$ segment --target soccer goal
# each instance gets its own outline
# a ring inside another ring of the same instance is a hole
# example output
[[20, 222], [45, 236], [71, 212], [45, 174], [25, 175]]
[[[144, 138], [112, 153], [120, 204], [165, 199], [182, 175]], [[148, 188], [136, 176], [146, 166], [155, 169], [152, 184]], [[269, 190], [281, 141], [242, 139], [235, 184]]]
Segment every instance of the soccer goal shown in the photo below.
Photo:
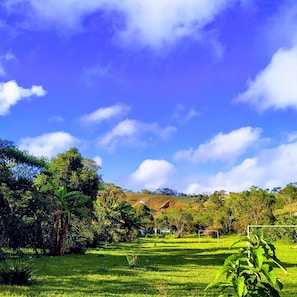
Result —
[[296, 229], [297, 232], [297, 225], [248, 225], [247, 228], [247, 236], [250, 237], [252, 229], [254, 228], [255, 229], [265, 229], [272, 228], [270, 229], [277, 228], [292, 228]]
[[198, 229], [198, 234], [199, 242], [200, 244], [201, 234], [205, 234], [205, 232], [209, 232], [211, 234], [215, 234], [217, 239], [217, 243], [219, 243], [219, 231], [217, 230], [209, 230], [211, 229], [204, 230], [200, 229], [199, 231]]
[[[295, 232], [293, 233], [297, 234], [296, 232], [297, 230], [297, 225], [248, 225], [247, 228], [247, 237], [249, 237], [250, 239], [251, 233], [251, 232], [253, 228], [257, 230], [258, 229], [279, 229], [284, 228], [282, 229], [290, 228], [288, 229], [294, 228], [295, 230]], [[250, 257], [250, 249], [248, 252], [248, 257]], [[267, 237], [267, 234], [266, 235]]]

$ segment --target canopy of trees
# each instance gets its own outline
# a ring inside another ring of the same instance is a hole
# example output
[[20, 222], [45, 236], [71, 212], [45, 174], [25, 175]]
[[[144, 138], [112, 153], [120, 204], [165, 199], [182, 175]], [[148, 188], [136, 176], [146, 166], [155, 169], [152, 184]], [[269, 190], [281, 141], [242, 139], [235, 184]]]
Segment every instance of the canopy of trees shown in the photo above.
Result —
[[[82, 157], [77, 148], [71, 148], [65, 152], [58, 155], [50, 160], [35, 157], [17, 148], [12, 142], [0, 139], [0, 247], [10, 247], [15, 249], [23, 247], [32, 247], [37, 254], [41, 251], [50, 253], [54, 255], [62, 255], [68, 251], [83, 253], [87, 247], [99, 246], [106, 242], [113, 242], [130, 241], [145, 233], [154, 232], [154, 227], [171, 229], [177, 237], [181, 237], [188, 232], [196, 232], [201, 229], [215, 229], [224, 234], [233, 232], [245, 233], [248, 224], [296, 224], [297, 200], [297, 183], [291, 183], [282, 188], [278, 186], [270, 191], [253, 186], [248, 190], [237, 193], [230, 193], [223, 191], [217, 191], [211, 194], [202, 193], [190, 198], [192, 202], [188, 206], [182, 205], [159, 209], [149, 208], [145, 203], [132, 205], [127, 201], [126, 192], [121, 188], [113, 184], [104, 182], [98, 172], [99, 168], [93, 160]], [[168, 188], [162, 188], [152, 192], [144, 189], [139, 194], [140, 198], [154, 195], [174, 199], [189, 199], [189, 196]], [[288, 232], [282, 231], [291, 240], [297, 241], [297, 231]]]

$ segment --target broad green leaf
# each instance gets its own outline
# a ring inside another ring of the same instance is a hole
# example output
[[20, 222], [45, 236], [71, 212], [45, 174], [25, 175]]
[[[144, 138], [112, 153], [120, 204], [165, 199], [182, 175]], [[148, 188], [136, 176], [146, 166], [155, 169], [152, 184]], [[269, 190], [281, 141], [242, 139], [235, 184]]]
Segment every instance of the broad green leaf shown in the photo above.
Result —
[[238, 244], [239, 243], [244, 242], [248, 243], [252, 245], [253, 243], [253, 242], [250, 238], [246, 236], [247, 237], [243, 237], [231, 244], [230, 248], [231, 248]]
[[255, 248], [257, 249], [252, 249], [252, 251], [251, 251], [256, 261], [257, 265], [257, 267], [261, 268], [264, 260], [264, 255], [263, 257], [264, 251], [263, 247], [259, 246], [261, 247]]
[[277, 278], [275, 272], [270, 265], [266, 264], [265, 263], [262, 267], [262, 271], [266, 278], [269, 283], [273, 286], [277, 285], [276, 284]]
[[237, 282], [237, 293], [239, 297], [245, 296], [247, 292], [247, 289], [245, 283], [245, 279], [243, 276], [238, 278], [236, 284]]
[[224, 266], [230, 265], [230, 263], [234, 262], [240, 259], [240, 257], [241, 259], [243, 255], [239, 254], [233, 254], [229, 256], [228, 256], [224, 262]]
[[279, 281], [281, 280], [277, 278], [277, 282], [276, 280], [277, 284], [278, 287], [280, 291], [281, 290], [283, 289], [283, 285], [281, 281]]

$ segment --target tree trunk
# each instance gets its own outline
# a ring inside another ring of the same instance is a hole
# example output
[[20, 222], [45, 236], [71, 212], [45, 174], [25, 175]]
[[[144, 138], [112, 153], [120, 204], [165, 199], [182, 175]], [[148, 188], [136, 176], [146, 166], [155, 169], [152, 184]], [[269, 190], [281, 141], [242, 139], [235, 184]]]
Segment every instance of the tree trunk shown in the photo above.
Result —
[[180, 228], [177, 228], [176, 234], [176, 238], [180, 238], [183, 237], [184, 229], [185, 225], [183, 224], [180, 225], [182, 226], [177, 226]]
[[69, 230], [69, 224], [67, 218], [63, 217], [62, 220], [62, 225], [60, 231], [59, 241], [58, 246], [59, 255], [64, 255], [66, 251], [66, 246], [67, 238]]
[[60, 216], [55, 216], [54, 219], [54, 223], [51, 236], [51, 242], [50, 251], [50, 255], [54, 256], [58, 255], [58, 243], [59, 227], [61, 219]]

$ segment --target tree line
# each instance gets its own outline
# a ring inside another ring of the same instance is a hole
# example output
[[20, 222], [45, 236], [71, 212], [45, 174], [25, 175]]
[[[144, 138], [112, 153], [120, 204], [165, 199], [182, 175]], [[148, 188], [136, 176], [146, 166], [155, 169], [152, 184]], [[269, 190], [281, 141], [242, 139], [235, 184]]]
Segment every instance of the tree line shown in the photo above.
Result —
[[[227, 193], [223, 191], [217, 191], [211, 194], [203, 194], [195, 195], [191, 204], [183, 208], [174, 208], [157, 213], [144, 204], [140, 204], [136, 209], [127, 202], [125, 190], [111, 183], [104, 182], [101, 176], [98, 172], [100, 169], [93, 160], [83, 157], [77, 149], [73, 147], [51, 159], [37, 158], [20, 149], [11, 141], [0, 139], [0, 248], [5, 247], [16, 249], [27, 247], [34, 249], [36, 255], [49, 253], [53, 255], [62, 255], [67, 252], [82, 253], [89, 247], [97, 247], [108, 242], [116, 242], [131, 241], [139, 236], [154, 232], [155, 228], [169, 228], [175, 232], [177, 237], [181, 237], [187, 232], [196, 232], [200, 229], [215, 229], [224, 234], [233, 232], [244, 233], [247, 224], [261, 224], [265, 223], [296, 224], [296, 217], [291, 207], [287, 212], [286, 207], [297, 201], [297, 183], [292, 183], [283, 188], [276, 188], [272, 191], [265, 190], [257, 187], [238, 193]], [[176, 196], [176, 191], [166, 188], [157, 191], [161, 194], [167, 195], [172, 194]], [[296, 235], [291, 232], [289, 236], [295, 240]]]

